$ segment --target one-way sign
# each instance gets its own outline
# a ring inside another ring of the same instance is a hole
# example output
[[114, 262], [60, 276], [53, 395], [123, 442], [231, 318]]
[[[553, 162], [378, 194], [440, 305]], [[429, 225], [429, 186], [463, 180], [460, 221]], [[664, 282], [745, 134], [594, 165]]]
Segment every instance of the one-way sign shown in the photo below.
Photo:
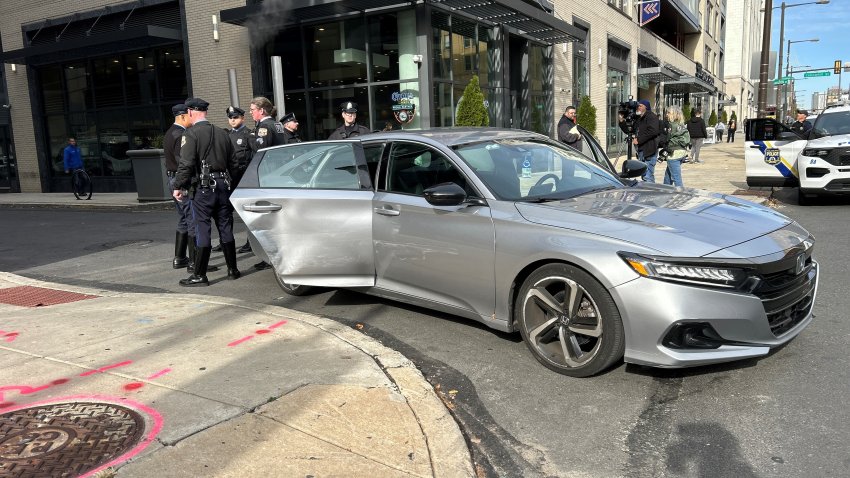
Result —
[[660, 0], [647, 0], [639, 2], [638, 3], [640, 10], [640, 27], [659, 17], [661, 7]]

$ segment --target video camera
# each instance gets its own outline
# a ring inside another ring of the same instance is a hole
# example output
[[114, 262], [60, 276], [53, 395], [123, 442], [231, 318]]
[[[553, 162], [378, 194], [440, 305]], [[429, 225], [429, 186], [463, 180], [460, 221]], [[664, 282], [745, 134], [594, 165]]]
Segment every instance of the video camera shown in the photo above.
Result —
[[623, 121], [627, 134], [632, 134], [635, 132], [634, 127], [635, 123], [638, 118], [637, 112], [638, 102], [630, 95], [628, 100], [620, 103], [618, 109], [618, 114], [623, 117]]

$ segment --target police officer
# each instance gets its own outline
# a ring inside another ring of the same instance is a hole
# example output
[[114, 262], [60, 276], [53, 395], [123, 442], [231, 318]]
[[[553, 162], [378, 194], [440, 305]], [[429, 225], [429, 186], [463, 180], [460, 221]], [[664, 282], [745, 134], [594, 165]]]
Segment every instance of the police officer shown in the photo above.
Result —
[[[180, 104], [172, 106], [172, 112], [175, 117], [175, 121], [164, 134], [164, 152], [169, 188], [173, 191], [173, 183], [180, 157], [180, 147], [182, 135], [190, 125], [188, 118], [188, 110], [185, 104]], [[175, 200], [175, 206], [178, 216], [175, 243], [175, 253], [172, 265], [174, 269], [187, 267], [194, 256], [194, 245], [188, 250], [189, 256], [187, 258], [187, 249], [189, 245], [189, 237], [190, 229], [194, 237], [194, 228], [190, 228], [192, 222], [191, 205], [190, 199], [187, 197], [180, 201]]]
[[283, 137], [284, 135], [284, 144], [297, 143], [302, 142], [297, 132], [299, 122], [292, 111], [281, 118], [281, 123], [284, 128]]
[[336, 140], [359, 136], [370, 133], [369, 129], [356, 123], [358, 108], [357, 103], [356, 103], [350, 101], [340, 104], [341, 114], [343, 121], [343, 125], [336, 129], [328, 138], [330, 140]]
[[[230, 128], [227, 130], [234, 148], [239, 168], [238, 173], [234, 180], [231, 190], [235, 189], [246, 169], [253, 155], [252, 144], [253, 136], [251, 130], [245, 125], [245, 110], [235, 106], [231, 106], [226, 109], [226, 114]], [[236, 251], [240, 253], [244, 253], [251, 252], [250, 242], [246, 239], [246, 243]]]
[[195, 178], [197, 185], [192, 201], [192, 211], [196, 221], [196, 255], [193, 275], [179, 281], [181, 286], [208, 286], [209, 282], [206, 276], [211, 249], [211, 221], [215, 220], [227, 266], [229, 279], [238, 279], [241, 275], [236, 263], [235, 242], [232, 229], [233, 221], [233, 210], [229, 200], [232, 181], [238, 171], [238, 165], [234, 149], [227, 132], [214, 126], [206, 120], [206, 116], [209, 103], [199, 98], [189, 98], [185, 102], [192, 127], [185, 132], [181, 141], [181, 154], [177, 172], [172, 185], [174, 198], [179, 201], [188, 194], [186, 190]]
[[[262, 97], [256, 97], [251, 100], [250, 107], [252, 118], [255, 121], [256, 127], [254, 134], [252, 149], [255, 153], [260, 149], [272, 146], [286, 144], [285, 127], [279, 122], [275, 121], [274, 117], [277, 115], [277, 111], [269, 99]], [[273, 267], [265, 261], [261, 261], [253, 266], [256, 270], [264, 270]], [[245, 249], [244, 245], [240, 250]]]

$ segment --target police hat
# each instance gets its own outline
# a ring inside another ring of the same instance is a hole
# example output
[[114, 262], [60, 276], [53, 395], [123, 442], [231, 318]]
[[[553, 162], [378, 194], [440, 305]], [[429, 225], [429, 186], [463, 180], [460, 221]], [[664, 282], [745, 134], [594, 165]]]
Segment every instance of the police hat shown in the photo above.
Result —
[[194, 98], [189, 98], [184, 102], [188, 109], [199, 111], [207, 111], [209, 103], [202, 99], [192, 97]]
[[340, 105], [341, 109], [342, 112], [351, 113], [357, 113], [358, 111], [358, 107], [357, 103], [349, 101], [348, 102], [344, 102]]
[[283, 116], [280, 121], [281, 124], [285, 124], [291, 121], [299, 122], [295, 116], [294, 112], [290, 112]]
[[232, 106], [231, 106], [227, 108], [226, 113], [227, 117], [233, 119], [233, 118], [244, 117], [245, 113], [245, 111], [238, 107]]
[[171, 109], [174, 116], [177, 116], [188, 113], [188, 109], [186, 105], [181, 103], [181, 104], [174, 105]]

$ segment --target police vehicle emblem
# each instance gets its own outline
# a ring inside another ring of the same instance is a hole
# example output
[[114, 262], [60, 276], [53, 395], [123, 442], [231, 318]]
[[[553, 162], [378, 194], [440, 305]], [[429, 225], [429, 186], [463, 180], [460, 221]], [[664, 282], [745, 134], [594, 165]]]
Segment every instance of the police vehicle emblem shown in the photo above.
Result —
[[267, 128], [259, 128], [257, 134], [260, 137], [265, 137], [268, 133], [268, 132]]
[[780, 150], [777, 148], [766, 148], [764, 155], [764, 161], [766, 164], [773, 165], [779, 164], [781, 160], [780, 157]]

